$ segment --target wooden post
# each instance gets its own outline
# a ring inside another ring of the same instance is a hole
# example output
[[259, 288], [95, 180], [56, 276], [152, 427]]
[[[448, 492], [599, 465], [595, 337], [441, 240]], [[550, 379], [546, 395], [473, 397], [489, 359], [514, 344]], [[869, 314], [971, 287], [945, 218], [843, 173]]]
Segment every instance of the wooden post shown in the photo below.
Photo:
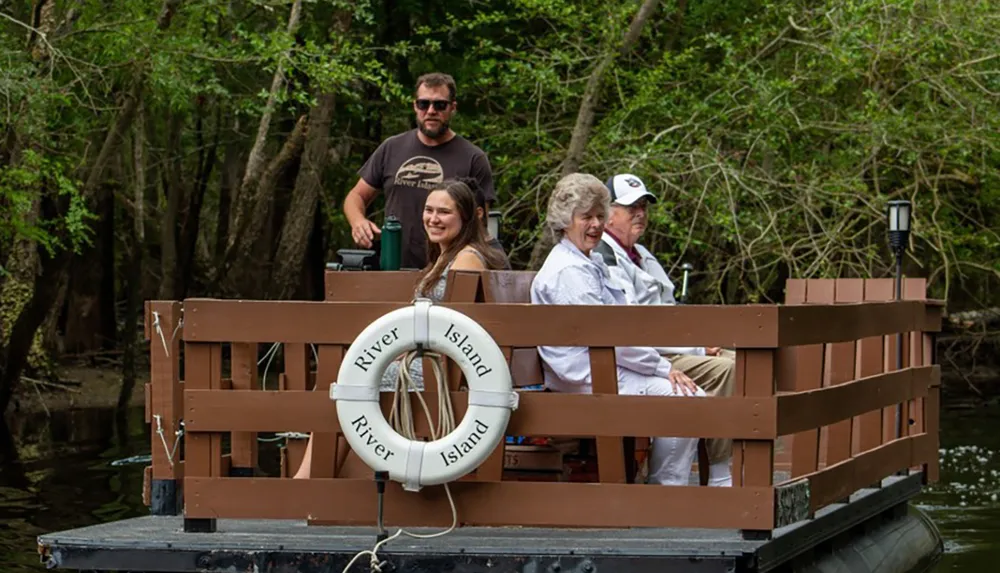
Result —
[[[796, 381], [796, 392], [822, 388], [824, 381], [826, 345], [817, 344], [796, 347], [795, 373]], [[792, 477], [799, 477], [819, 470], [821, 459], [825, 459], [825, 451], [821, 456], [822, 429], [814, 429], [797, 433], [793, 438], [792, 469]], [[803, 303], [832, 303], [834, 299], [834, 281], [830, 279], [810, 279], [804, 281], [804, 291], [799, 299], [799, 293], [795, 291], [796, 298], [788, 302], [792, 304]], [[793, 294], [790, 281], [789, 297], [791, 298]]]
[[[858, 342], [853, 341], [830, 344], [829, 349], [830, 385], [837, 385], [853, 381], [856, 377]], [[833, 424], [829, 428], [827, 450], [827, 464], [832, 465], [851, 458], [853, 438], [853, 421], [849, 419]], [[835, 286], [834, 303], [842, 303], [861, 302], [863, 298], [863, 284], [862, 279], [835, 279]]]
[[183, 436], [179, 433], [183, 399], [180, 378], [180, 341], [182, 337], [180, 327], [182, 312], [180, 303], [172, 301], [151, 301], [146, 304], [145, 315], [146, 337], [150, 342], [150, 387], [148, 407], [152, 424], [151, 439], [152, 465], [150, 480], [150, 510], [153, 515], [177, 515], [181, 509], [181, 484], [184, 476], [179, 443]]
[[[858, 437], [858, 453], [873, 449], [885, 442], [884, 428], [892, 423], [894, 415], [894, 409], [890, 407], [863, 415], [859, 418]], [[886, 372], [886, 352], [885, 337], [879, 336], [865, 339], [861, 342], [861, 351], [859, 375], [863, 377], [880, 373]], [[864, 301], [891, 301], [894, 297], [893, 291], [894, 287], [891, 279], [866, 279], [864, 289]]]
[[[757, 349], [749, 350], [737, 348], [736, 368], [737, 385], [742, 388], [743, 395], [749, 397], [769, 397], [775, 395], [775, 373], [776, 349]], [[774, 440], [739, 440], [734, 442], [734, 451], [738, 449], [742, 450], [742, 467], [736, 465], [733, 477], [733, 487], [765, 487], [769, 488], [773, 486], [774, 461]], [[771, 539], [771, 530], [744, 530], [740, 533], [746, 539]]]
[[[185, 342], [185, 386], [190, 390], [222, 389], [221, 364], [221, 343], [197, 343]], [[185, 478], [222, 477], [222, 436], [218, 433], [196, 433], [187, 433], [185, 449]], [[200, 533], [216, 531], [216, 520], [212, 518], [184, 518], [184, 531]], [[188, 497], [185, 501], [185, 509], [190, 504], [197, 504], [199, 500], [193, 500]]]
[[[903, 435], [912, 435], [924, 432], [926, 428], [924, 413], [924, 400], [919, 398], [904, 405]], [[923, 332], [911, 332], [904, 335], [904, 366], [917, 366], [929, 364], [924, 355]], [[926, 299], [927, 280], [923, 278], [908, 278], [903, 280], [903, 300], [922, 300]]]
[[[231, 346], [231, 369], [232, 389], [237, 390], [255, 390], [259, 388], [257, 361], [257, 353], [258, 345], [253, 343], [238, 343]], [[232, 466], [229, 474], [234, 477], [253, 477], [258, 463], [258, 453], [257, 434], [250, 432], [233, 432], [231, 438], [231, 456]]]
[[[596, 437], [598, 471], [600, 483], [624, 483], [628, 481], [625, 471], [624, 446], [622, 437]], [[618, 380], [614, 348], [601, 348], [591, 347], [590, 352], [590, 359], [593, 394], [618, 394]]]
[[[311, 467], [310, 478], [335, 478], [342, 451], [346, 457], [346, 450], [340, 446], [337, 434], [325, 433], [313, 433], [312, 438]], [[337, 377], [345, 350], [344, 346], [336, 345], [318, 345], [318, 359], [316, 380], [314, 390], [317, 400], [329, 400], [329, 390], [332, 383]]]
[[[285, 387], [279, 389], [283, 391], [307, 391], [311, 372], [309, 365], [309, 355], [312, 351], [309, 345], [298, 343], [285, 343], [284, 347], [285, 365]], [[297, 472], [304, 458], [307, 441], [302, 439], [286, 440], [285, 444], [281, 449], [282, 460], [281, 465], [284, 477], [291, 477]]]

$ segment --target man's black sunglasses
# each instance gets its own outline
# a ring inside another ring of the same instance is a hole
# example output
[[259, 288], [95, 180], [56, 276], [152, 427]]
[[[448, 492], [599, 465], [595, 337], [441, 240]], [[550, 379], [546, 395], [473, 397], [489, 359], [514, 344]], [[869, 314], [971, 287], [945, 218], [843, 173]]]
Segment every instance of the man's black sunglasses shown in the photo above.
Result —
[[417, 108], [422, 111], [427, 111], [433, 103], [433, 105], [435, 110], [441, 112], [445, 111], [449, 106], [451, 102], [447, 100], [439, 100], [417, 99], [415, 103]]

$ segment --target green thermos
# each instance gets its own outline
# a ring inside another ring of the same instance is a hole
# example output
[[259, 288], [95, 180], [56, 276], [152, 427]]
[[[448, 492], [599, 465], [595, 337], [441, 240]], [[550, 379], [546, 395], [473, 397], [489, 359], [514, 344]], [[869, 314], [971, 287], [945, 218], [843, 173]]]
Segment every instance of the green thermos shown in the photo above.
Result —
[[401, 224], [397, 218], [393, 216], [388, 216], [385, 221], [381, 231], [381, 235], [380, 270], [387, 271], [392, 271], [399, 270], [401, 265]]

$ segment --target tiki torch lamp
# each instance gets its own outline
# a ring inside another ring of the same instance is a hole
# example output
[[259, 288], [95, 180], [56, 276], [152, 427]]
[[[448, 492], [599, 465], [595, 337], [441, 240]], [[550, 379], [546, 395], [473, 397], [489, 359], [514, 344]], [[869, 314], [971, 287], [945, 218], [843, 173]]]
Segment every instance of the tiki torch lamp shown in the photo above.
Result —
[[888, 232], [889, 244], [895, 254], [895, 296], [897, 300], [902, 300], [902, 259], [907, 246], [910, 228], [911, 203], [907, 200], [893, 200], [888, 202]]
[[[893, 200], [888, 202], [887, 212], [888, 218], [888, 239], [895, 256], [895, 297], [897, 301], [902, 300], [902, 261], [907, 246], [910, 230], [911, 202], [907, 200]], [[896, 358], [896, 370], [902, 369], [903, 359], [903, 333], [897, 333]], [[902, 405], [900, 403], [897, 407], [896, 433], [898, 438], [902, 437], [903, 419]]]

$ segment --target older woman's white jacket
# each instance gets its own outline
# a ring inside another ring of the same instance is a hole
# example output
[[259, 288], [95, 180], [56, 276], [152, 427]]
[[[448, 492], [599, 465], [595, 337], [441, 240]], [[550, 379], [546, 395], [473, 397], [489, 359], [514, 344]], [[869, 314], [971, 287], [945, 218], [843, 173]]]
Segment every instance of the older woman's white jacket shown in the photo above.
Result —
[[[606, 231], [602, 237], [602, 243], [595, 251], [602, 256], [602, 260], [608, 267], [612, 280], [618, 283], [625, 293], [628, 304], [654, 305], [675, 305], [676, 301], [673, 295], [675, 288], [664, 269], [650, 251], [641, 245], [634, 245], [640, 256], [641, 265], [637, 265], [631, 260], [623, 247], [611, 236]], [[659, 353], [666, 355], [687, 354], [705, 356], [705, 347], [656, 347]]]
[[[531, 300], [533, 304], [582, 305], [627, 305], [624, 291], [612, 281], [607, 267], [596, 252], [587, 256], [565, 237], [552, 250], [533, 280], [531, 288]], [[590, 393], [592, 383], [588, 348], [542, 346], [538, 350], [543, 362], [544, 384], [555, 392]], [[634, 376], [652, 376], [666, 378], [671, 370], [671, 363], [651, 347], [615, 347], [619, 382]], [[593, 328], [606, 328], [610, 325], [595, 324]]]

